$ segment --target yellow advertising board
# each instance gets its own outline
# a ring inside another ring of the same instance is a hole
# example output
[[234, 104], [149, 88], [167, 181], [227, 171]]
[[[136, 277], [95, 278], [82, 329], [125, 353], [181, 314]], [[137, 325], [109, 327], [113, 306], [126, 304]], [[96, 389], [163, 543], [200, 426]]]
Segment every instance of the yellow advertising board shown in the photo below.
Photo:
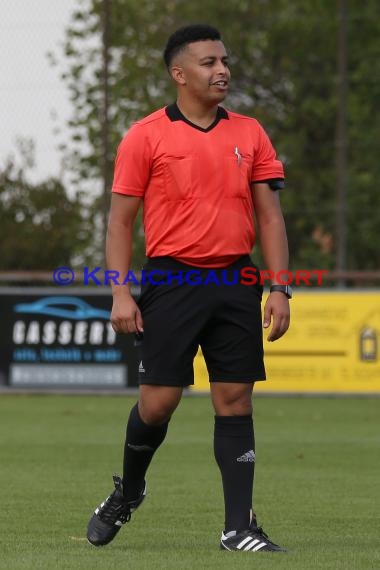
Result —
[[[291, 326], [285, 336], [272, 343], [266, 342], [268, 332], [264, 332], [265, 363], [267, 374], [267, 381], [257, 383], [255, 387], [256, 392], [289, 393], [321, 392], [326, 393], [380, 393], [380, 365], [379, 350], [380, 328], [380, 292], [333, 292], [329, 291], [313, 292], [296, 292], [291, 302]], [[208, 373], [200, 350], [194, 362], [195, 380], [194, 390], [209, 390]]]

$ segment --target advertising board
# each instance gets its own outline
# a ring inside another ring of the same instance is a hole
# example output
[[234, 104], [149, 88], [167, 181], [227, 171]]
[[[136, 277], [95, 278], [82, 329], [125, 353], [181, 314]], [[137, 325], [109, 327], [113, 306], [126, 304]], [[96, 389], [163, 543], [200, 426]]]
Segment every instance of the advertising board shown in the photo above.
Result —
[[59, 288], [18, 288], [10, 290], [7, 294], [0, 294], [0, 312], [1, 316], [0, 339], [0, 382], [4, 385], [19, 387], [123, 388], [137, 385], [137, 367], [134, 337], [130, 335], [116, 335], [109, 321], [112, 300], [109, 290], [102, 294], [98, 288], [93, 292], [88, 289], [65, 288], [63, 294]]
[[[266, 341], [267, 332], [264, 331], [265, 362], [268, 381], [256, 383], [255, 390], [259, 392], [322, 393], [380, 393], [380, 365], [379, 350], [380, 328], [380, 292], [352, 291], [336, 291], [306, 292], [296, 291], [291, 303], [291, 327], [281, 339], [271, 343]], [[195, 361], [196, 390], [208, 390], [209, 386], [207, 370], [200, 350]]]

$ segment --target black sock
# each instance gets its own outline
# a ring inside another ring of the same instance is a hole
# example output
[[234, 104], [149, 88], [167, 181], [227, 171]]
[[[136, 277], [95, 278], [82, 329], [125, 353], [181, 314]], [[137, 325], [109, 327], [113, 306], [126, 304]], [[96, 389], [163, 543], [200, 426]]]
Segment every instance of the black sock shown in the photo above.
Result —
[[225, 533], [233, 530], [240, 531], [249, 527], [252, 504], [252, 500], [255, 460], [255, 443], [252, 416], [215, 416], [214, 451], [216, 460], [221, 472], [223, 485], [225, 508]]
[[162, 425], [152, 426], [145, 424], [141, 418], [138, 409], [138, 403], [132, 409], [128, 420], [124, 450], [123, 479], [124, 496], [129, 500], [136, 499], [142, 491], [144, 483], [144, 477], [155, 452], [166, 437], [168, 422]]

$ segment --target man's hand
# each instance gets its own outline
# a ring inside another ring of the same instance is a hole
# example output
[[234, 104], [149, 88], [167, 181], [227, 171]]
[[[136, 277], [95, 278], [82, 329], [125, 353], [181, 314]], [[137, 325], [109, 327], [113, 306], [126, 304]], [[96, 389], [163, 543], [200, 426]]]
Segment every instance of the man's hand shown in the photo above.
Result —
[[263, 327], [267, 329], [270, 325], [273, 317], [273, 325], [268, 337], [267, 341], [275, 341], [285, 334], [289, 327], [290, 321], [290, 314], [289, 301], [283, 292], [272, 292], [269, 296], [265, 304], [264, 311], [264, 316]]
[[140, 310], [137, 305], [132, 296], [129, 293], [128, 295], [118, 296], [114, 296], [113, 304], [110, 321], [115, 332], [120, 333], [128, 333], [143, 332], [143, 322]]

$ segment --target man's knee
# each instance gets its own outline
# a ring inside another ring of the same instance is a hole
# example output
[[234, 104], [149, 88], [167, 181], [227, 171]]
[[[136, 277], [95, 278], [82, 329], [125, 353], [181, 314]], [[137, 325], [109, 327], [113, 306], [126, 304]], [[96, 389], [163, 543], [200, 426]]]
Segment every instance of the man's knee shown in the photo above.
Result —
[[169, 421], [174, 410], [167, 406], [162, 406], [147, 404], [139, 403], [139, 413], [142, 420], [145, 424], [150, 425], [161, 425], [166, 423]]
[[169, 421], [181, 398], [182, 392], [182, 388], [172, 388], [161, 386], [151, 386], [145, 385], [140, 387], [139, 408], [139, 413], [142, 420], [148, 425], [161, 425]]
[[212, 399], [216, 415], [234, 416], [243, 415], [252, 415], [252, 392], [253, 384], [215, 383], [212, 386]]

